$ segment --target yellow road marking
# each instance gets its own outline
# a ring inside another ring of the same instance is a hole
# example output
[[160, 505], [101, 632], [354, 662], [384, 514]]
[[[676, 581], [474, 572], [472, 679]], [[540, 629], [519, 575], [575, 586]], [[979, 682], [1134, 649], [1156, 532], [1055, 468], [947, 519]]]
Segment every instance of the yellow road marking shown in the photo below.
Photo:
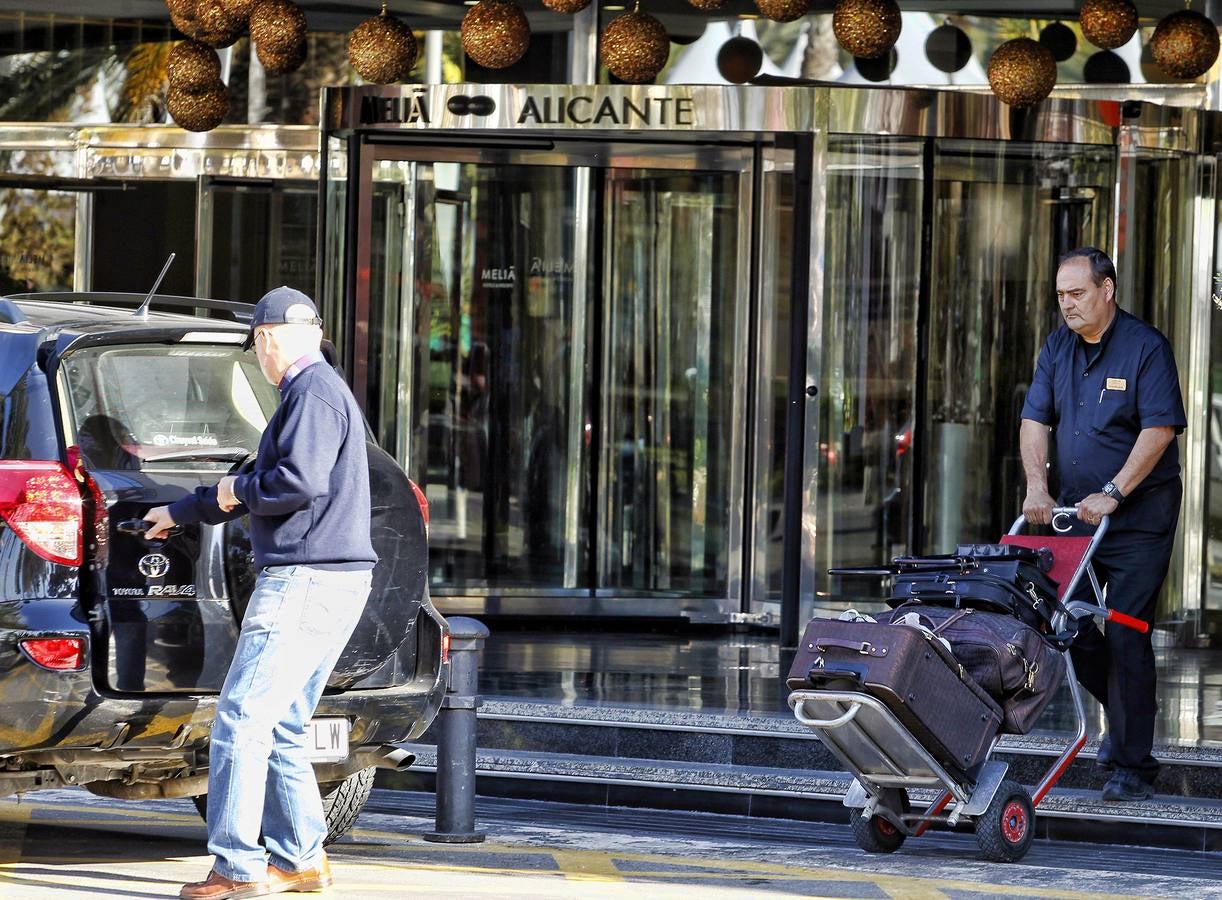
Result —
[[[827, 867], [814, 867], [727, 858], [709, 858], [618, 850], [600, 851], [490, 843], [461, 845], [429, 844], [416, 834], [357, 827], [350, 833], [357, 843], [341, 843], [331, 847], [333, 864], [338, 868], [375, 868], [395, 871], [412, 870], [475, 875], [562, 879], [598, 884], [624, 882], [628, 879], [652, 879], [661, 884], [685, 878], [698, 883], [707, 879], [732, 877], [760, 879], [776, 883], [799, 881], [841, 881], [875, 885], [894, 898], [906, 900], [945, 900], [949, 889], [1014, 896], [1080, 900], [1113, 897], [1117, 895], [972, 881], [890, 875]], [[37, 876], [20, 870], [42, 858], [36, 849], [22, 858], [28, 824], [100, 826], [146, 819], [172, 825], [195, 824], [202, 827], [202, 821], [193, 815], [141, 809], [116, 809], [89, 805], [25, 801], [8, 805], [0, 829], [0, 881], [43, 883]], [[557, 870], [497, 866], [496, 856], [545, 856], [556, 862]], [[105, 861], [126, 866], [163, 866], [169, 863], [202, 864], [206, 857], [127, 861], [110, 856]], [[35, 812], [87, 813], [88, 819], [32, 819]], [[443, 854], [468, 854], [470, 861], [462, 863], [431, 861], [427, 857]], [[369, 850], [379, 853], [380, 858], [369, 860], [348, 857]], [[639, 868], [627, 870], [617, 867], [616, 859], [639, 864]], [[89, 872], [65, 867], [76, 878], [89, 878]], [[87, 867], [94, 860], [72, 859], [72, 866]], [[63, 856], [50, 858], [63, 865]], [[382, 886], [370, 885], [369, 889], [383, 891]], [[405, 853], [418, 858], [403, 859]], [[677, 871], [674, 866], [692, 867]]]

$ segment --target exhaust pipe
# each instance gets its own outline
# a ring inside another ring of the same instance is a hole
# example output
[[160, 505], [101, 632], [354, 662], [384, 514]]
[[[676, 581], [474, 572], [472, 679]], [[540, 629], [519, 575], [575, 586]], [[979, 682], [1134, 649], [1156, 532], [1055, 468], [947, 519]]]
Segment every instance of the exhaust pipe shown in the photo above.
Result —
[[360, 769], [371, 765], [383, 769], [400, 772], [409, 768], [417, 760], [415, 755], [401, 748], [389, 744], [361, 747], [356, 754], [356, 759], [361, 763]]

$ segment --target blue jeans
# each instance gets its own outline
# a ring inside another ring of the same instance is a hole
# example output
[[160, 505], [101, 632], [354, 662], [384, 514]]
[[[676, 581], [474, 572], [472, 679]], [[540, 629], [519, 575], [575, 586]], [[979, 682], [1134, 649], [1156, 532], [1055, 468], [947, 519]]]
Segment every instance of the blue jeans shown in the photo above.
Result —
[[265, 568], [261, 571], [243, 621], [237, 647], [218, 702], [210, 745], [208, 805], [209, 851], [216, 856], [215, 871], [237, 881], [265, 881], [268, 861], [285, 870], [294, 872], [320, 865], [326, 826], [318, 787], [305, 745], [305, 724], [313, 713], [333, 667], [358, 622], [370, 590], [372, 572], [330, 571], [298, 565]]

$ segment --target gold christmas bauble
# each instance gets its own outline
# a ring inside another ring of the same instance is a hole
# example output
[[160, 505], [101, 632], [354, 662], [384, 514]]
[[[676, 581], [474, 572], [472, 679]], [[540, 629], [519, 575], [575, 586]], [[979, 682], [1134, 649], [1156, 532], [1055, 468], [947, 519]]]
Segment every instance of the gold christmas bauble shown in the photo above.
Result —
[[291, 54], [306, 36], [307, 26], [305, 13], [298, 5], [290, 0], [260, 0], [250, 15], [249, 23], [250, 37], [258, 47], [273, 54]]
[[382, 14], [364, 20], [350, 34], [348, 40], [348, 55], [351, 65], [366, 82], [381, 84], [405, 81], [416, 62], [418, 49], [416, 40], [410, 28], [400, 20], [386, 13], [384, 8]]
[[215, 49], [205, 44], [192, 40], [177, 42], [170, 51], [167, 61], [167, 75], [171, 90], [202, 92], [213, 88], [220, 83], [221, 66], [219, 57]]
[[874, 59], [884, 57], [895, 44], [900, 34], [902, 23], [900, 8], [894, 0], [838, 0], [833, 15], [833, 30], [839, 45], [855, 57], [867, 59]]
[[190, 38], [216, 48], [231, 46], [241, 35], [245, 27], [245, 22], [228, 11], [223, 0], [166, 0], [174, 26]]
[[1170, 14], [1159, 22], [1150, 43], [1151, 53], [1158, 66], [1171, 77], [1181, 79], [1194, 79], [1210, 70], [1219, 56], [1219, 33], [1214, 23], [1206, 15], [1187, 10]]
[[603, 31], [599, 43], [599, 55], [602, 62], [615, 77], [627, 83], [642, 83], [652, 81], [664, 67], [669, 57], [670, 43], [664, 27], [657, 19], [639, 10], [639, 2], [632, 12], [623, 14], [612, 20]]
[[305, 61], [308, 50], [308, 41], [304, 38], [286, 52], [280, 52], [268, 50], [262, 44], [255, 44], [255, 51], [260, 63], [269, 75], [283, 75], [297, 70]]
[[201, 92], [191, 92], [171, 89], [167, 97], [167, 108], [175, 123], [184, 129], [197, 132], [208, 131], [220, 125], [229, 110], [229, 93], [223, 84], [219, 84], [212, 90]]
[[1138, 26], [1138, 13], [1131, 0], [1084, 0], [1079, 13], [1079, 21], [1083, 36], [1092, 44], [1103, 49], [1113, 49], [1124, 45], [1132, 38]]
[[222, 0], [222, 5], [226, 10], [230, 16], [241, 21], [244, 26], [248, 24], [250, 16], [260, 0]]
[[1031, 38], [1017, 38], [1001, 44], [994, 52], [988, 63], [988, 79], [994, 94], [1005, 103], [1020, 108], [1030, 106], [1046, 98], [1055, 84], [1057, 75], [1056, 63], [1051, 50]]
[[716, 11], [722, 9], [728, 0], [687, 0], [692, 7], [706, 11]]
[[525, 14], [514, 0], [480, 0], [463, 18], [460, 29], [462, 46], [468, 56], [481, 66], [497, 69], [509, 67], [520, 60], [528, 48], [530, 39], [530, 30]]
[[592, 0], [542, 0], [543, 5], [551, 11], [562, 14], [573, 14], [586, 8]]
[[809, 12], [809, 0], [755, 0], [755, 4], [762, 15], [773, 21], [782, 22], [788, 22], [795, 21]]

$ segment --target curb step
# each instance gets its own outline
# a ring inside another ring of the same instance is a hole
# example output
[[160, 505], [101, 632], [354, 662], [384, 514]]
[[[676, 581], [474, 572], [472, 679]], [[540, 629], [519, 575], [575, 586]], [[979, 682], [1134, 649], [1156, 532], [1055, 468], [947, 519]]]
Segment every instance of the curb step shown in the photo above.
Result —
[[[743, 716], [633, 707], [571, 706], [546, 702], [487, 699], [478, 710], [477, 791], [481, 795], [558, 801], [592, 806], [687, 810], [804, 821], [845, 822], [846, 812], [841, 802], [852, 778], [809, 729], [783, 716]], [[1091, 741], [1037, 811], [1038, 836], [1055, 839], [1222, 851], [1222, 751], [1216, 748], [1163, 745], [1154, 749], [1163, 766], [1153, 799], [1133, 804], [1102, 803], [1099, 793], [1106, 778], [1093, 764], [1098, 742]], [[1064, 735], [1048, 733], [1002, 737], [996, 757], [1010, 763], [1010, 777], [1028, 785], [1037, 783], [1066, 745]], [[403, 746], [417, 755], [417, 764], [404, 773], [378, 772], [379, 787], [432, 791], [436, 759], [431, 732], [417, 743]]]
[[[708, 791], [735, 791], [841, 802], [853, 778], [844, 772], [796, 773], [790, 770], [708, 764], [695, 765], [655, 760], [631, 760], [533, 752], [477, 751], [476, 766], [478, 775], [570, 779], [611, 784], [629, 784], [673, 789], [692, 788]], [[1222, 801], [1180, 798], [1164, 795], [1133, 803], [1113, 803], [1100, 801], [1097, 792], [1054, 788], [1038, 808], [1038, 814], [1065, 817], [1103, 817], [1121, 821], [1156, 822], [1222, 830]], [[412, 768], [436, 771], [436, 750], [427, 745], [402, 745], [418, 757]], [[912, 791], [913, 800], [931, 802], [937, 792], [931, 789]]]

